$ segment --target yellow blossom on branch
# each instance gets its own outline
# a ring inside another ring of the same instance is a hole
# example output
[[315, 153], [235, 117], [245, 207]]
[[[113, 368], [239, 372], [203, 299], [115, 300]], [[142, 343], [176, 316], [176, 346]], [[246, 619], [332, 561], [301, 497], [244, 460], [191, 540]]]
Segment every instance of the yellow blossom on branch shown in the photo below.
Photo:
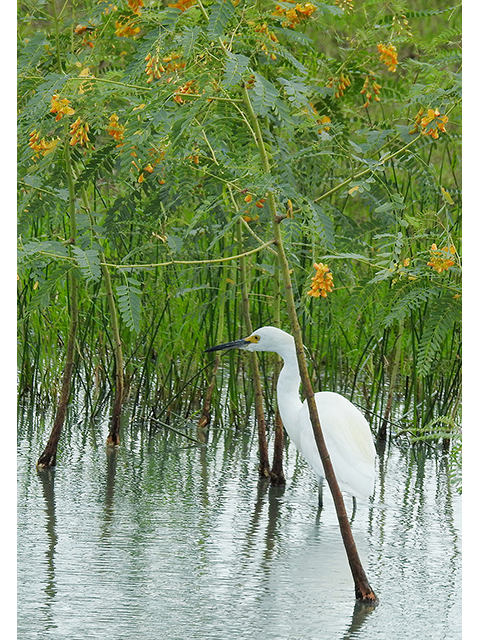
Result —
[[375, 101], [380, 102], [380, 95], [381, 85], [374, 81], [372, 83], [370, 87], [370, 84], [371, 76], [367, 75], [360, 93], [365, 95], [366, 101], [362, 106], [363, 108], [367, 108], [370, 104], [372, 98], [372, 94], [370, 88], [373, 92], [373, 97]]
[[128, 5], [132, 12], [138, 15], [142, 14], [141, 13], [141, 9], [144, 5], [144, 4], [143, 0], [128, 0]]
[[40, 139], [40, 134], [35, 130], [30, 133], [29, 138], [28, 146], [36, 152], [35, 157], [40, 153], [45, 156], [54, 151], [60, 140], [60, 138], [56, 138], [52, 140], [48, 141], [44, 138]]
[[70, 126], [70, 133], [71, 137], [70, 146], [74, 146], [78, 143], [82, 146], [88, 146], [89, 138], [88, 139], [89, 124], [85, 123], [79, 118]]
[[67, 98], [61, 99], [59, 98], [58, 94], [54, 94], [51, 99], [51, 108], [50, 113], [56, 114], [55, 121], [59, 121], [64, 115], [72, 115], [75, 113], [74, 109], [70, 107], [70, 102]]
[[427, 115], [422, 118], [421, 119], [420, 123], [422, 127], [422, 135], [430, 135], [436, 139], [439, 137], [439, 131], [446, 133], [445, 125], [448, 121], [448, 117], [446, 115], [442, 116], [438, 110], [439, 109], [428, 109]]
[[430, 260], [427, 264], [427, 266], [431, 266], [434, 270], [440, 273], [449, 269], [447, 268], [454, 266], [456, 262], [451, 258], [456, 254], [456, 250], [453, 245], [444, 247], [439, 251], [435, 243], [431, 245], [430, 254]]
[[168, 4], [168, 7], [175, 8], [176, 8], [183, 12], [195, 4], [196, 0], [178, 0], [176, 3]]
[[345, 12], [352, 12], [354, 9], [354, 4], [352, 0], [335, 0], [335, 4], [341, 9]]
[[314, 267], [316, 271], [315, 276], [311, 278], [312, 282], [310, 289], [306, 294], [316, 297], [327, 297], [328, 293], [332, 292], [334, 286], [332, 273], [327, 265], [322, 263], [314, 263]]
[[287, 0], [290, 4], [294, 4], [295, 6], [289, 9], [287, 9], [279, 5], [276, 5], [275, 10], [272, 15], [276, 17], [282, 17], [287, 18], [282, 22], [282, 26], [294, 29], [302, 20], [306, 19], [316, 11], [316, 6], [308, 2], [304, 4], [298, 4], [293, 0]]
[[[109, 117], [109, 122], [107, 128], [107, 133], [111, 136], [117, 141], [120, 142], [123, 140], [125, 127], [119, 124], [119, 117], [114, 113]], [[120, 144], [116, 146], [121, 146]]]
[[429, 108], [425, 116], [425, 111], [422, 107], [415, 117], [414, 125], [412, 129], [409, 133], [414, 134], [419, 132], [423, 135], [430, 136], [434, 139], [439, 139], [439, 132], [447, 133], [445, 126], [448, 121], [448, 116], [444, 115], [441, 115], [438, 109]]
[[136, 24], [135, 20], [130, 19], [126, 19], [120, 20], [115, 22], [115, 34], [119, 37], [133, 37], [140, 32], [140, 27]]
[[336, 77], [330, 78], [326, 86], [334, 90], [334, 97], [338, 99], [344, 95], [344, 91], [352, 84], [350, 78], [342, 73], [338, 78]]
[[190, 80], [178, 88], [174, 93], [174, 101], [181, 106], [184, 102], [182, 95], [190, 94], [195, 92], [193, 86], [194, 80]]
[[387, 46], [381, 43], [377, 44], [377, 48], [380, 55], [380, 61], [384, 63], [387, 67], [389, 72], [395, 72], [398, 64], [398, 55], [395, 46], [391, 44]]

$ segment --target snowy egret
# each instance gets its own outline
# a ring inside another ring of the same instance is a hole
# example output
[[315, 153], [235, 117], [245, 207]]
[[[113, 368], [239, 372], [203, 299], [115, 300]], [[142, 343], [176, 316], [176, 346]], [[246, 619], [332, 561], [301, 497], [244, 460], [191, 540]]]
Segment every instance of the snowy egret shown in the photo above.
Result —
[[[375, 470], [375, 449], [369, 425], [359, 410], [348, 400], [338, 393], [325, 391], [314, 394], [325, 441], [340, 489], [354, 497], [366, 499], [373, 494]], [[307, 403], [300, 400], [299, 389], [301, 381], [293, 336], [275, 327], [266, 326], [259, 329], [247, 338], [208, 348], [207, 352], [225, 349], [239, 348], [251, 351], [266, 351], [278, 353], [285, 362], [277, 382], [277, 399], [279, 411], [285, 428], [291, 440], [313, 469], [321, 483], [325, 475], [315, 439]]]

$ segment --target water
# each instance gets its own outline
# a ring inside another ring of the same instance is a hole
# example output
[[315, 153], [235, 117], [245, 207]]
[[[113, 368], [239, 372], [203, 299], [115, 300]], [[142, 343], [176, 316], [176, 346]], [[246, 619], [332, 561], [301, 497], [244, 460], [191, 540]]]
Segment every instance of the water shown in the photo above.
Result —
[[287, 450], [285, 491], [257, 482], [255, 438], [246, 433], [213, 436], [208, 447], [197, 447], [175, 434], [159, 434], [149, 443], [137, 432], [127, 436], [119, 451], [108, 454], [104, 446], [105, 429], [79, 425], [64, 434], [56, 470], [38, 473], [34, 465], [45, 439], [35, 436], [27, 424], [20, 427], [18, 477], [18, 639], [83, 640], [87, 638], [115, 640], [321, 640], [361, 639], [366, 640], [455, 640], [461, 637], [460, 498], [450, 487], [444, 460], [432, 449], [413, 451], [390, 448], [378, 461], [376, 492], [372, 504], [358, 503], [352, 529], [369, 580], [380, 601], [374, 610], [355, 607], [353, 584], [328, 488], [324, 488], [324, 510], [317, 514], [317, 482], [312, 473], [291, 447]]

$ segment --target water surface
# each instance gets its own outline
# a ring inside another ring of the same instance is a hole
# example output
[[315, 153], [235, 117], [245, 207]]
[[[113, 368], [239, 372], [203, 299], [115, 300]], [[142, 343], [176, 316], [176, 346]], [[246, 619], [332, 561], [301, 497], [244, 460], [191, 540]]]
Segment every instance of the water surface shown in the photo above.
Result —
[[434, 449], [388, 448], [378, 460], [376, 490], [372, 503], [358, 503], [352, 527], [362, 562], [380, 603], [373, 611], [355, 607], [353, 584], [329, 491], [324, 487], [324, 510], [318, 514], [316, 478], [290, 446], [286, 458], [287, 488], [280, 490], [258, 481], [255, 436], [246, 432], [215, 434], [206, 447], [199, 447], [172, 433], [159, 433], [150, 442], [138, 431], [125, 435], [123, 445], [113, 453], [104, 449], [105, 426], [91, 427], [78, 424], [65, 432], [55, 471], [37, 472], [34, 464], [47, 436], [37, 437], [28, 423], [20, 427], [18, 461], [18, 639], [85, 640], [160, 640], [337, 640], [349, 638], [368, 640], [455, 640], [461, 638], [460, 577], [460, 497], [451, 489], [444, 458]]

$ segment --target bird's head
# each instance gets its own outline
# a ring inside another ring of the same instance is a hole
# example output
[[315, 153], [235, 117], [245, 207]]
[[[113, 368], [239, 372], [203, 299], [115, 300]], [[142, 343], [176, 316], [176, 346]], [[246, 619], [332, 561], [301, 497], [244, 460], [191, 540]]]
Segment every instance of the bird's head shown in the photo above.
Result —
[[249, 336], [243, 339], [210, 347], [204, 351], [209, 352], [227, 349], [238, 348], [251, 351], [269, 351], [278, 353], [282, 355], [285, 348], [291, 348], [294, 344], [294, 340], [291, 335], [280, 329], [271, 326], [267, 326], [258, 329]]

